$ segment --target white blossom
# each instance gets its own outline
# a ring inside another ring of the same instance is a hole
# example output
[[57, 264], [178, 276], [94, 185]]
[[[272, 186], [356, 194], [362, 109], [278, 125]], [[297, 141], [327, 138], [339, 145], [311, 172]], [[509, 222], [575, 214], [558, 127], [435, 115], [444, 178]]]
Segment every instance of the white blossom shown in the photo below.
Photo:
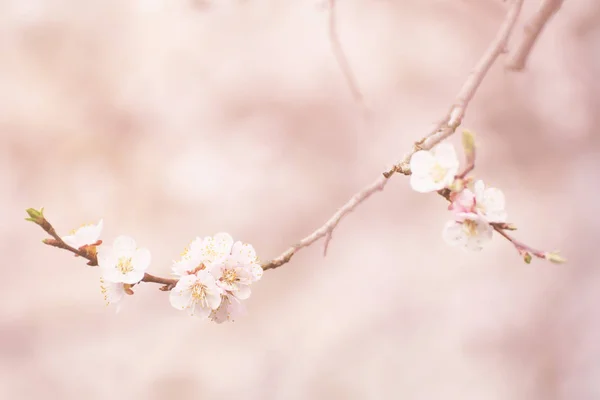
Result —
[[504, 195], [500, 189], [494, 188], [486, 188], [483, 181], [479, 180], [474, 183], [474, 194], [470, 189], [466, 188], [456, 194], [449, 209], [457, 213], [475, 213], [481, 216], [487, 221], [491, 223], [496, 222], [506, 222], [507, 218], [507, 214], [505, 210], [505, 200]]
[[103, 227], [103, 221], [102, 219], [96, 224], [87, 224], [80, 227], [73, 231], [68, 235], [61, 238], [66, 244], [76, 249], [80, 249], [81, 247], [86, 246], [93, 245], [97, 243], [100, 237]]
[[108, 246], [102, 246], [98, 251], [98, 261], [102, 274], [104, 280], [108, 282], [119, 283], [119, 282], [133, 284], [139, 282], [143, 277], [151, 261], [151, 254], [146, 248], [137, 248], [135, 240], [127, 236], [120, 236], [115, 239], [112, 247]]
[[121, 302], [126, 294], [124, 284], [120, 282], [117, 283], [113, 282], [106, 282], [101, 276], [100, 280], [101, 284], [101, 291], [104, 297], [107, 306], [110, 305], [116, 305], [116, 312], [119, 312], [121, 308]]
[[252, 274], [252, 281], [254, 282], [260, 280], [263, 274], [263, 270], [258, 261], [257, 255], [252, 245], [244, 243], [238, 241], [233, 245], [231, 253], [237, 263], [248, 266]]
[[230, 255], [233, 245], [233, 238], [227, 233], [217, 233], [214, 237], [196, 238], [188, 247], [184, 252], [180, 260], [173, 263], [173, 271], [175, 275], [180, 276], [205, 268], [213, 263], [217, 260]]
[[171, 305], [175, 308], [188, 311], [190, 315], [196, 316], [202, 319], [208, 318], [212, 311], [217, 309], [221, 303], [221, 299], [222, 289], [216, 284], [215, 279], [208, 271], [204, 269], [191, 274], [185, 275], [180, 278], [175, 287], [171, 290], [169, 298]]
[[214, 322], [219, 324], [228, 321], [235, 321], [237, 318], [246, 314], [246, 310], [243, 304], [239, 299], [234, 296], [226, 293], [221, 295], [221, 303], [217, 309], [212, 311], [210, 315], [210, 319]]
[[173, 273], [181, 278], [171, 292], [170, 301], [173, 307], [180, 309], [188, 309], [191, 314], [204, 318], [208, 317], [212, 320], [219, 323], [229, 320], [244, 313], [244, 308], [240, 301], [248, 298], [251, 293], [250, 284], [261, 279], [263, 271], [253, 246], [239, 241], [235, 242], [229, 234], [221, 232], [212, 237], [197, 238], [191, 243], [182, 255], [181, 259], [173, 263]]
[[457, 213], [456, 220], [448, 221], [444, 228], [443, 237], [448, 244], [456, 246], [462, 246], [468, 250], [477, 251], [481, 250], [484, 244], [491, 240], [493, 232], [493, 228], [484, 218], [477, 214], [473, 213]]
[[252, 268], [250, 264], [243, 264], [236, 261], [234, 257], [229, 256], [222, 259], [211, 267], [210, 272], [214, 277], [218, 286], [224, 290], [229, 292], [234, 296], [241, 300], [247, 299], [251, 295], [250, 285], [254, 280], [255, 276], [254, 276]]
[[500, 189], [494, 188], [486, 188], [484, 183], [481, 179], [474, 183], [475, 201], [475, 207], [477, 212], [481, 215], [485, 217], [488, 222], [506, 222], [507, 218], [507, 214], [505, 210], [505, 198], [503, 193]]
[[411, 157], [410, 164], [411, 174], [410, 183], [413, 190], [423, 193], [440, 190], [450, 185], [454, 180], [459, 168], [459, 162], [453, 145], [446, 143], [441, 143], [436, 146], [430, 151], [422, 150], [418, 151]]

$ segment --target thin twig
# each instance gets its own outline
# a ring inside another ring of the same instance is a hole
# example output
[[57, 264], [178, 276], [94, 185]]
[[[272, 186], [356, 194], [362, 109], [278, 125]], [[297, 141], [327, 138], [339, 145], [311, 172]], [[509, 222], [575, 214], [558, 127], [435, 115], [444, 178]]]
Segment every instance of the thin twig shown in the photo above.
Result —
[[522, 6], [523, 0], [516, 0], [507, 14], [506, 18], [494, 40], [474, 69], [461, 89], [453, 105], [445, 117], [436, 127], [434, 131], [415, 144], [412, 151], [405, 155], [403, 161], [355, 195], [327, 221], [324, 225], [303, 239], [297, 244], [288, 249], [278, 257], [262, 265], [264, 270], [276, 268], [288, 262], [297, 251], [310, 245], [326, 235], [325, 252], [330, 241], [332, 232], [339, 223], [341, 219], [374, 193], [383, 190], [389, 178], [395, 171], [409, 176], [410, 172], [408, 165], [413, 154], [420, 149], [428, 150], [452, 134], [461, 123], [469, 103], [493, 63], [501, 53], [507, 42]]
[[[43, 240], [43, 243], [48, 245], [66, 250], [76, 255], [84, 258], [88, 260], [88, 265], [93, 266], [97, 266], [98, 264], [97, 254], [94, 247], [103, 243], [100, 241], [92, 245], [82, 247], [77, 249], [65, 243], [63, 239], [58, 235], [55, 229], [46, 218], [42, 217], [42, 221], [38, 221], [38, 225], [52, 237]], [[156, 283], [164, 285], [160, 290], [171, 290], [176, 284], [178, 280], [170, 278], [164, 278], [145, 273], [145, 274], [141, 281], [151, 283]]]
[[527, 257], [528, 253], [536, 257], [543, 259], [547, 259], [547, 252], [535, 249], [517, 240], [507, 233], [497, 224], [492, 224], [492, 226], [496, 232], [497, 232], [505, 238], [514, 245], [517, 250], [522, 257]]
[[164, 278], [145, 273], [143, 278], [142, 279], [143, 282], [162, 284], [163, 286], [159, 289], [163, 291], [168, 291], [173, 289], [177, 283], [179, 279], [169, 278]]
[[333, 53], [346, 81], [354, 99], [358, 103], [362, 104], [364, 107], [363, 97], [351, 67], [346, 56], [337, 32], [336, 15], [336, 0], [328, 0], [329, 8], [329, 35]]
[[383, 189], [387, 183], [388, 179], [384, 177], [379, 177], [376, 181], [356, 194], [341, 208], [322, 226], [295, 245], [291, 247], [278, 257], [269, 262], [262, 265], [263, 270], [274, 269], [288, 262], [295, 253], [302, 248], [307, 247], [319, 239], [327, 235], [330, 236], [332, 232], [339, 223], [341, 219], [374, 193]]
[[447, 113], [444, 119], [438, 123], [433, 131], [414, 145], [412, 151], [405, 155], [403, 161], [384, 173], [384, 176], [388, 177], [395, 173], [400, 173], [406, 175], [410, 174], [409, 162], [413, 154], [419, 150], [429, 150], [437, 144], [453, 134], [460, 125], [466, 113], [467, 108], [474, 95], [493, 64], [504, 51], [511, 33], [516, 23], [524, 0], [515, 0], [508, 12], [504, 21], [494, 39], [472, 71], [458, 93], [455, 101]]
[[[523, 0], [515, 0], [507, 15], [505, 20], [495, 38], [462, 87], [454, 103], [444, 118], [438, 123], [433, 131], [414, 144], [412, 151], [405, 155], [403, 161], [398, 164], [378, 178], [372, 183], [357, 193], [332, 216], [325, 224], [293, 246], [288, 249], [278, 257], [269, 262], [262, 264], [263, 270], [274, 269], [288, 262], [297, 251], [312, 244], [321, 238], [326, 236], [325, 254], [330, 241], [332, 233], [343, 217], [352, 211], [360, 204], [376, 192], [382, 191], [393, 173], [397, 172], [410, 176], [410, 169], [408, 165], [413, 154], [420, 149], [428, 150], [454, 133], [461, 123], [470, 102], [491, 66], [503, 51], [519, 14]], [[86, 258], [97, 266], [97, 258], [95, 254], [68, 246], [56, 233], [50, 224], [42, 216], [42, 221], [37, 223], [55, 239], [45, 239], [46, 244], [65, 249]], [[161, 290], [171, 290], [178, 281], [174, 279], [157, 277], [146, 273], [141, 281], [162, 284]], [[335, 24], [331, 24], [331, 32], [335, 33]], [[443, 196], [448, 198], [446, 191], [438, 192]], [[333, 8], [335, 1], [330, 0], [330, 4]], [[332, 12], [329, 20], [334, 21]]]
[[533, 48], [542, 31], [551, 18], [562, 6], [563, 0], [542, 0], [539, 8], [526, 25], [524, 29], [524, 33], [517, 45], [515, 50], [509, 58], [506, 67], [511, 70], [519, 71], [524, 69]]

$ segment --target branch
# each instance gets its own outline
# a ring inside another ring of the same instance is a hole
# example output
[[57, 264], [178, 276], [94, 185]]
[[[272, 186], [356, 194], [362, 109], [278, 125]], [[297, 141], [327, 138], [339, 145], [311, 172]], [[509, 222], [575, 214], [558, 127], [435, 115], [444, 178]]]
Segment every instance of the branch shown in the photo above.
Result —
[[[454, 133], [462, 121], [467, 107], [491, 66], [504, 49], [520, 12], [523, 0], [516, 0], [507, 14], [506, 18], [497, 35], [471, 73], [461, 89], [454, 103], [446, 115], [436, 126], [434, 130], [414, 145], [412, 151], [405, 155], [403, 160], [368, 186], [356, 194], [321, 227], [303, 239], [297, 244], [288, 249], [278, 257], [262, 265], [264, 270], [277, 268], [288, 262], [297, 251], [312, 244], [319, 239], [325, 236], [325, 255], [333, 232], [343, 217], [376, 192], [383, 190], [389, 178], [396, 172], [406, 175], [410, 175], [409, 161], [415, 152], [422, 149], [428, 150]], [[332, 6], [335, 0], [330, 0]]]
[[349, 88], [354, 98], [357, 103], [363, 104], [363, 96], [359, 88], [342, 46], [337, 33], [336, 14], [335, 15], [336, 0], [328, 0], [329, 6], [329, 35], [333, 53], [342, 72], [345, 78]]
[[333, 231], [343, 217], [357, 207], [361, 203], [373, 194], [383, 189], [387, 183], [388, 179], [380, 176], [377, 180], [356, 194], [341, 208], [322, 226], [311, 234], [303, 239], [297, 244], [291, 247], [278, 257], [269, 262], [262, 265], [263, 270], [274, 269], [288, 262], [295, 253], [302, 248], [307, 247], [322, 237], [327, 236], [326, 240], [325, 253]]
[[516, 49], [507, 62], [507, 68], [516, 71], [523, 70], [531, 53], [533, 47], [544, 28], [551, 18], [560, 8], [562, 6], [563, 0], [542, 0], [539, 8], [537, 11], [531, 18], [524, 29], [524, 34], [517, 45]]
[[[43, 240], [44, 244], [63, 249], [88, 260], [88, 265], [93, 266], [98, 266], [96, 247], [102, 243], [102, 241], [76, 249], [65, 243], [61, 237], [57, 233], [55, 229], [47, 219], [43, 215], [43, 209], [38, 212], [33, 209], [26, 210], [31, 218], [27, 218], [38, 225], [52, 237]], [[178, 280], [170, 278], [164, 278], [145, 273], [145, 274], [141, 281], [143, 282], [156, 283], [164, 285], [161, 290], [166, 291], [171, 290], [176, 284]]]
[[[269, 262], [262, 264], [263, 270], [275, 269], [287, 263], [297, 251], [312, 244], [321, 238], [326, 236], [324, 253], [326, 253], [333, 231], [344, 217], [373, 194], [383, 190], [389, 179], [395, 172], [410, 175], [409, 161], [413, 154], [419, 150], [429, 150], [454, 133], [461, 123], [470, 102], [490, 68], [504, 49], [520, 12], [523, 0], [515, 0], [496, 36], [465, 82], [445, 117], [438, 123], [433, 131], [414, 144], [413, 149], [405, 155], [402, 161], [355, 195], [334, 214], [325, 224], [293, 246], [288, 249], [278, 257]], [[97, 265], [97, 257], [93, 247], [89, 249], [84, 248], [76, 249], [66, 244], [56, 232], [52, 226], [43, 216], [43, 210], [28, 209], [29, 220], [41, 226], [54, 239], [45, 239], [43, 243], [64, 249], [89, 260], [88, 265]], [[161, 290], [170, 291], [178, 281], [174, 279], [157, 277], [146, 273], [141, 281], [162, 284]], [[335, 29], [333, 7], [336, 0], [329, 0], [332, 7], [330, 18], [330, 30], [334, 44], [338, 43], [338, 49], [341, 49], [335, 35]]]
[[[507, 223], [492, 222], [490, 224], [494, 230], [510, 242], [511, 242], [519, 253], [524, 259], [527, 264], [531, 262], [532, 255], [538, 258], [547, 260], [556, 263], [562, 263], [566, 262], [566, 259], [559, 255], [558, 252], [549, 252], [538, 250], [521, 242], [509, 235], [506, 231], [513, 231], [517, 229], [513, 224]], [[450, 189], [447, 188], [437, 191], [437, 193], [451, 203], [453, 202], [453, 193]], [[463, 179], [464, 177], [468, 172], [464, 172], [458, 175], [457, 174], [457, 179]], [[471, 169], [468, 165], [465, 169]]]
[[512, 243], [519, 253], [524, 259], [526, 263], [530, 263], [532, 255], [538, 258], [548, 260], [554, 263], [562, 263], [567, 260], [560, 256], [555, 252], [547, 252], [535, 249], [517, 240], [507, 233], [506, 233], [505, 229], [509, 229], [503, 224], [492, 224], [493, 228], [497, 232], [505, 238]]
[[412, 151], [405, 155], [404, 160], [383, 174], [389, 178], [394, 172], [410, 175], [409, 161], [413, 154], [419, 150], [429, 150], [437, 144], [453, 134], [462, 122], [469, 104], [483, 80], [493, 64], [504, 51], [511, 33], [516, 23], [524, 0], [515, 0], [496, 36], [484, 54], [471, 72], [445, 117], [437, 125], [433, 131], [414, 145]]

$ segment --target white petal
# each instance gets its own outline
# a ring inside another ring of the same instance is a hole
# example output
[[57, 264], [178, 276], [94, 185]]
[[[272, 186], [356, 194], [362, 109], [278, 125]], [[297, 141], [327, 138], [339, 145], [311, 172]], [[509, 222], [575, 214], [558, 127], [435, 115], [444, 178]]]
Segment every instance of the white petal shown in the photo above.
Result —
[[244, 300], [250, 297], [251, 293], [251, 290], [249, 286], [245, 285], [239, 285], [237, 291], [233, 292], [232, 292], [235, 297], [241, 300]]
[[132, 258], [132, 263], [135, 271], [140, 271], [145, 272], [148, 268], [150, 264], [151, 260], [151, 254], [149, 250], [145, 248], [141, 248], [136, 250], [135, 251]]
[[239, 317], [245, 314], [245, 308], [243, 304], [238, 300], [234, 297], [230, 295], [223, 295], [222, 299], [221, 304], [218, 309], [213, 311], [210, 316], [211, 320], [219, 324], [228, 321], [233, 321]]
[[237, 289], [237, 285], [235, 283], [231, 283], [224, 281], [217, 281], [216, 283], [218, 287], [224, 290], [225, 291], [233, 291]]
[[102, 277], [105, 281], [114, 283], [123, 282], [123, 276], [124, 276], [121, 272], [117, 270], [115, 266], [101, 266], [100, 269], [102, 276]]
[[219, 324], [220, 324], [229, 320], [229, 314], [228, 310], [229, 306], [229, 301], [224, 298], [221, 303], [221, 304], [217, 309], [212, 311], [210, 315], [211, 320]]
[[224, 271], [227, 269], [224, 263], [223, 262], [220, 262], [212, 264], [208, 270], [215, 280], [219, 280], [223, 275]]
[[453, 145], [449, 143], [441, 143], [436, 145], [432, 151], [434, 155], [434, 157], [441, 166], [448, 169], [454, 169], [458, 170], [459, 163], [455, 149]]
[[412, 155], [410, 162], [410, 167], [412, 176], [417, 175], [428, 175], [430, 170], [435, 165], [436, 161], [433, 155], [429, 151], [421, 150]]
[[245, 264], [234, 267], [234, 270], [237, 276], [237, 281], [241, 284], [248, 285], [255, 281], [252, 269], [252, 264]]
[[473, 236], [469, 236], [465, 244], [465, 249], [472, 251], [478, 251], [482, 250], [484, 244], [488, 242], [492, 239], [493, 227], [486, 222], [485, 220], [479, 219], [476, 226], [476, 234]]
[[208, 307], [200, 307], [200, 305], [196, 304], [195, 307], [190, 308], [190, 315], [197, 317], [201, 319], [205, 319], [208, 318], [212, 311], [212, 309]]
[[136, 247], [136, 243], [134, 239], [128, 236], [122, 235], [114, 239], [113, 247], [114, 251], [119, 255], [131, 255], [135, 251]]
[[101, 287], [104, 298], [107, 304], [115, 304], [120, 302], [124, 298], [125, 294], [124, 287], [122, 283], [118, 283], [108, 282], [101, 278]]
[[256, 253], [253, 247], [249, 244], [245, 244], [239, 241], [233, 245], [231, 252], [232, 256], [236, 259], [236, 261], [242, 264], [250, 264], [256, 262]]
[[448, 221], [445, 226], [443, 232], [443, 239], [449, 244], [454, 246], [463, 244], [467, 240], [462, 224], [455, 221]]
[[125, 274], [122, 274], [122, 277], [120, 281], [124, 283], [133, 284], [140, 282], [141, 280], [144, 276], [145, 272], [142, 270], [134, 270]]
[[469, 238], [465, 244], [465, 249], [475, 252], [482, 251], [483, 247], [476, 238]]
[[172, 290], [189, 290], [198, 280], [198, 279], [197, 275], [191, 274], [193, 275], [186, 275], [180, 278], [176, 285], [176, 287]]
[[193, 254], [198, 254], [198, 255], [203, 251], [204, 247], [204, 240], [200, 237], [196, 237], [189, 245], [186, 252], [186, 255], [190, 256]]
[[101, 246], [98, 250], [97, 255], [97, 259], [99, 267], [107, 267], [112, 268], [116, 265], [117, 259], [116, 255], [111, 247], [107, 247]]
[[60, 238], [66, 243], [66, 244], [76, 249], [77, 249], [82, 246], [78, 241], [76, 236], [74, 235], [67, 235]]
[[477, 223], [477, 237], [481, 244], [490, 241], [492, 238], [494, 229], [493, 228], [490, 224], [483, 220], [479, 220]]
[[177, 290], [174, 288], [169, 295], [169, 300], [171, 305], [176, 309], [183, 310], [187, 308], [191, 305], [192, 301], [192, 295], [191, 290], [187, 289], [188, 290]]
[[174, 274], [180, 276], [187, 275], [187, 272], [191, 272], [196, 266], [196, 265], [191, 263], [190, 259], [186, 258], [182, 258], [181, 260], [173, 262], [172, 271], [173, 269]]
[[486, 212], [486, 217], [489, 222], [497, 222], [501, 223], [507, 221], [507, 214], [506, 212], [502, 210], [503, 211], [490, 211]]
[[456, 213], [455, 218], [457, 222], [463, 222], [467, 220], [471, 220], [476, 221], [482, 220], [485, 221], [479, 214], [471, 212], [460, 212]]
[[256, 281], [260, 280], [262, 278], [264, 271], [260, 264], [253, 264], [251, 268], [252, 268], [252, 272], [253, 280]]
[[209, 286], [213, 287], [212, 286], [216, 285], [214, 276], [207, 270], [205, 269], [199, 271], [194, 275], [196, 279], [200, 281], [203, 285]]
[[480, 202], [483, 200], [485, 189], [485, 185], [483, 181], [481, 180], [477, 180], [474, 184], [473, 186], [474, 192], [478, 202]]
[[233, 245], [233, 238], [228, 233], [222, 232], [216, 234], [213, 239], [214, 240], [215, 250], [219, 255], [227, 255], [231, 254], [231, 250]]
[[76, 233], [76, 236], [79, 242], [81, 243], [80, 246], [93, 244], [99, 240], [103, 225], [103, 220], [100, 220], [97, 225], [89, 225], [81, 227]]
[[503, 193], [500, 189], [494, 188], [488, 188], [485, 192], [483, 198], [485, 205], [486, 209], [498, 211], [496, 210], [503, 210], [505, 207], [505, 197]]
[[215, 288], [207, 288], [206, 291], [206, 298], [209, 308], [214, 310], [218, 308], [221, 303], [222, 299], [221, 296], [222, 292], [215, 284]]
[[444, 176], [444, 178], [438, 183], [438, 187], [440, 187], [436, 190], [439, 190], [449, 186], [454, 182], [455, 178], [456, 175], [458, 171], [458, 167], [456, 168], [449, 168]]
[[434, 182], [432, 178], [428, 176], [423, 176], [412, 174], [410, 178], [410, 184], [413, 190], [420, 193], [425, 193], [434, 191], [442, 189], [444, 186], [440, 186]]
[[95, 227], [95, 228], [97, 235], [97, 240], [98, 240], [100, 236], [103, 229], [103, 219], [100, 219], [98, 223]]
[[468, 189], [463, 189], [455, 198], [450, 208], [456, 213], [462, 213], [469, 212], [473, 211], [475, 204], [475, 195]]

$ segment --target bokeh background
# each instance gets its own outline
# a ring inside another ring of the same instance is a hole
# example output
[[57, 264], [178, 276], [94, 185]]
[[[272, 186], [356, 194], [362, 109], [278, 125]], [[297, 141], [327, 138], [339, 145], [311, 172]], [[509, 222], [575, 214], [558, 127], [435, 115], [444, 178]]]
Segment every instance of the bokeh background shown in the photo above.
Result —
[[[24, 220], [25, 208], [45, 206], [47, 218], [64, 234], [81, 224], [105, 218], [104, 241], [110, 243], [118, 234], [128, 234], [153, 252], [152, 273], [168, 276], [170, 264], [193, 238], [223, 231], [254, 245], [263, 261], [274, 257], [322, 224], [350, 197], [396, 161], [441, 118], [504, 18], [506, 3], [493, 0], [338, 0], [338, 33], [364, 97], [364, 105], [355, 103], [331, 50], [326, 4], [315, 0], [261, 0], [233, 1], [1, 0], [0, 11], [0, 398], [5, 399], [364, 399], [590, 400], [600, 398], [600, 271], [598, 263], [600, 158], [597, 130], [600, 125], [600, 5], [597, 0], [568, 0], [543, 34], [524, 73], [507, 72], [499, 62], [493, 69], [470, 106], [464, 126], [478, 132], [479, 157], [476, 174], [506, 193], [510, 221], [518, 225], [517, 237], [533, 246], [562, 252], [571, 262], [561, 266], [538, 261], [526, 266], [508, 242], [498, 237], [480, 253], [470, 254], [444, 244], [440, 232], [449, 215], [442, 198], [412, 192], [405, 177], [398, 176], [340, 223], [324, 259], [321, 242], [299, 252], [287, 266], [266, 273], [247, 302], [248, 315], [232, 324], [218, 325], [200, 321], [172, 308], [156, 285], [142, 284], [117, 313], [103, 303], [97, 271], [65, 252], [42, 245], [43, 231]], [[539, 2], [528, 0], [514, 35], [521, 36], [524, 20], [534, 12]]]

